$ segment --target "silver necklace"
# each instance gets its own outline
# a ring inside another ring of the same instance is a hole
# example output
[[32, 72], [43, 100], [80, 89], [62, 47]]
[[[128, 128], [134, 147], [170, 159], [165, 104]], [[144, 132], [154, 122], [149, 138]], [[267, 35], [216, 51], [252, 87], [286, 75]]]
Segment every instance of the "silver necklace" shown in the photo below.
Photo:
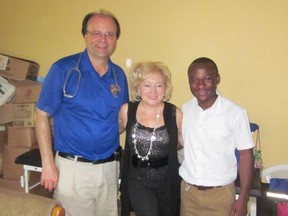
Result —
[[159, 118], [160, 120], [160, 116], [159, 112], [161, 111], [158, 111], [157, 115], [156, 113], [156, 120], [155, 125], [153, 129], [151, 138], [150, 139], [150, 144], [149, 149], [146, 155], [144, 156], [140, 155], [137, 148], [137, 137], [136, 133], [138, 128], [139, 122], [140, 119], [136, 120], [136, 123], [133, 131], [132, 138], [133, 138], [132, 143], [134, 144], [134, 148], [135, 152], [137, 155], [137, 157], [141, 159], [142, 161], [149, 160], [149, 156], [150, 156], [153, 145], [153, 143], [156, 139], [155, 132], [158, 124]]

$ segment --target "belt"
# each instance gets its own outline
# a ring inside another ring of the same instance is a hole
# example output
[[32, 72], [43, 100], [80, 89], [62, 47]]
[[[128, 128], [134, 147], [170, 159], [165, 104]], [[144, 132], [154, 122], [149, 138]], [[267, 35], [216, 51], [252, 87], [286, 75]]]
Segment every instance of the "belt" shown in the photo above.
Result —
[[121, 147], [120, 146], [117, 150], [117, 151], [107, 158], [103, 159], [95, 160], [91, 160], [81, 157], [65, 153], [61, 152], [58, 152], [58, 155], [66, 159], [67, 159], [75, 161], [89, 163], [96, 164], [100, 164], [113, 161], [116, 160], [120, 160], [121, 151]]
[[133, 155], [132, 158], [132, 163], [135, 168], [144, 168], [148, 167], [153, 168], [158, 168], [163, 167], [167, 165], [168, 165], [168, 156], [160, 159], [154, 160], [142, 161], [142, 159], [140, 159], [135, 155]]
[[221, 186], [205, 186], [191, 185], [191, 186], [195, 187], [199, 190], [207, 190], [217, 188], [223, 187]]

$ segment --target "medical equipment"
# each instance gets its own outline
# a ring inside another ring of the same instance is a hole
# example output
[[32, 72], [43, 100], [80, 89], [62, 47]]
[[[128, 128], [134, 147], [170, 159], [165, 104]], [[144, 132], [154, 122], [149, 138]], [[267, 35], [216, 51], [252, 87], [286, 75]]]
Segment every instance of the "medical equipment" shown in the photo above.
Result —
[[[69, 98], [74, 98], [78, 91], [80, 83], [81, 77], [81, 73], [79, 69], [79, 65], [81, 60], [82, 54], [81, 54], [78, 60], [77, 65], [69, 70], [65, 79], [65, 81], [63, 87], [63, 96]], [[74, 71], [75, 72], [78, 74], [78, 80], [75, 90], [73, 94], [67, 93], [66, 88], [68, 82], [69, 84], [69, 81], [71, 77], [71, 75]]]
[[[79, 66], [81, 60], [82, 54], [81, 54], [75, 67], [71, 68], [68, 72], [64, 82], [63, 89], [63, 96], [67, 98], [74, 98], [76, 95], [79, 89], [80, 81], [82, 76]], [[117, 98], [117, 94], [121, 92], [121, 89], [119, 85], [118, 84], [113, 66], [112, 67], [112, 71], [115, 82], [115, 85], [113, 84], [110, 85], [110, 90], [112, 95], [116, 98]], [[77, 83], [74, 87], [74, 92], [72, 88], [71, 91], [72, 92], [74, 93], [68, 93], [67, 87], [67, 83], [68, 84], [72, 82], [77, 82]], [[72, 78], [72, 73], [75, 73], [75, 71], [78, 75], [78, 79], [74, 80]]]
[[13, 97], [15, 95], [15, 91], [16, 87], [13, 85], [9, 83], [8, 82], [8, 81], [0, 76], [0, 105], [6, 104], [6, 103], [10, 102], [10, 101]]

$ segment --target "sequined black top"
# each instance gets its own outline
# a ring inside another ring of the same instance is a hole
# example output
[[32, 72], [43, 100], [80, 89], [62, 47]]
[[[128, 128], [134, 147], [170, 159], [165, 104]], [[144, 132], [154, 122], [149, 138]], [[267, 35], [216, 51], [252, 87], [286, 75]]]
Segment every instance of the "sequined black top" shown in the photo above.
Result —
[[[131, 170], [131, 159], [135, 154], [134, 147], [132, 147], [131, 138], [132, 133], [136, 120], [136, 113], [139, 102], [129, 102], [128, 109], [128, 120], [126, 128], [126, 137], [124, 153], [121, 160], [121, 184], [120, 188], [121, 194], [121, 216], [130, 216], [130, 207], [129, 194], [128, 196], [130, 178], [138, 179], [145, 178], [147, 183], [150, 178], [157, 181], [164, 177], [166, 181], [162, 181], [161, 184], [157, 184], [161, 189], [166, 191], [167, 206], [169, 207], [169, 212], [166, 216], [180, 216], [180, 185], [181, 179], [178, 171], [180, 165], [178, 161], [177, 151], [178, 135], [176, 120], [176, 106], [165, 101], [164, 106], [163, 114], [164, 120], [164, 126], [157, 129], [155, 145], [157, 144], [151, 156], [152, 157], [168, 156], [168, 165], [163, 170], [163, 174], [150, 173], [146, 173], [149, 172], [148, 168], [142, 168], [144, 173], [139, 174], [133, 173], [133, 167]], [[143, 145], [136, 149], [140, 152], [140, 155], [146, 155], [148, 148], [149, 141], [138, 141]], [[141, 129], [142, 139], [150, 137], [152, 130], [146, 127], [140, 125], [139, 128]], [[160, 138], [158, 138], [163, 136], [161, 143], [165, 143], [160, 146]], [[146, 172], [145, 176], [144, 172]]]
[[[160, 182], [164, 179], [168, 169], [168, 166], [165, 166], [157, 168], [152, 168], [148, 167], [142, 168], [135, 168], [130, 162], [130, 170], [128, 178], [130, 180], [137, 181], [141, 184], [144, 181]], [[152, 149], [151, 150], [151, 154], [148, 156], [150, 160], [155, 160], [167, 157], [169, 154], [169, 136], [165, 126], [161, 126], [155, 130], [155, 135], [156, 139], [153, 143]], [[152, 134], [153, 128], [148, 127], [141, 125], [139, 122], [136, 130], [137, 138], [136, 147], [138, 151], [141, 156], [146, 156], [149, 150], [150, 146], [150, 141]], [[130, 155], [135, 155], [137, 158], [137, 154], [135, 153], [133, 140], [132, 135], [136, 124], [134, 124], [132, 129], [128, 137], [128, 148], [130, 152]]]

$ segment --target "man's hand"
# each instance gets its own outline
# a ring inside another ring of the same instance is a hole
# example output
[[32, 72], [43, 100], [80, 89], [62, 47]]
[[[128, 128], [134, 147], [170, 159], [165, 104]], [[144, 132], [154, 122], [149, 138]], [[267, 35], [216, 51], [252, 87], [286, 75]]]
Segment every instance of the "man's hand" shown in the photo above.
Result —
[[238, 200], [235, 201], [231, 209], [229, 216], [246, 216], [247, 214], [247, 202], [242, 201], [238, 199]]
[[59, 178], [59, 174], [57, 169], [55, 165], [55, 164], [51, 165], [46, 167], [48, 168], [44, 167], [42, 168], [41, 179], [40, 181], [41, 185], [42, 185], [51, 192], [57, 187], [58, 182]]

